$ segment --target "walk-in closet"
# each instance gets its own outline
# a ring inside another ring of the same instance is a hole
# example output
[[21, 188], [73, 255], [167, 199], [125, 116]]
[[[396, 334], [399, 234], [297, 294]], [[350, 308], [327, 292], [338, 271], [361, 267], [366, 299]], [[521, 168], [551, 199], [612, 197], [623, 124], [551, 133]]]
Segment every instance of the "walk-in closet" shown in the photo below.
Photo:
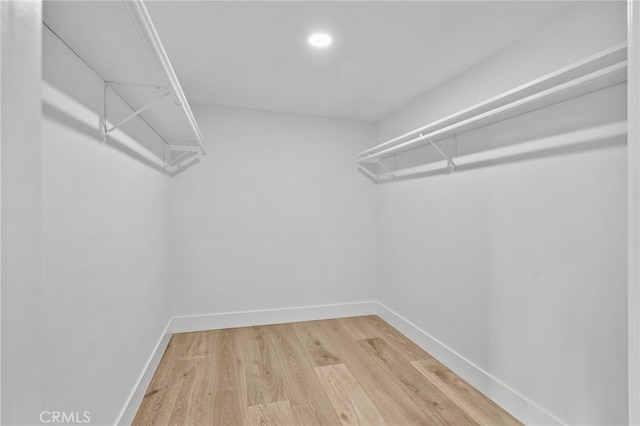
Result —
[[606, 425], [640, 424], [640, 3], [636, 1], [307, 1], [1, 0], [0, 124], [1, 162], [0, 423], [8, 425], [63, 424], [118, 425], [309, 425], [457, 424]]

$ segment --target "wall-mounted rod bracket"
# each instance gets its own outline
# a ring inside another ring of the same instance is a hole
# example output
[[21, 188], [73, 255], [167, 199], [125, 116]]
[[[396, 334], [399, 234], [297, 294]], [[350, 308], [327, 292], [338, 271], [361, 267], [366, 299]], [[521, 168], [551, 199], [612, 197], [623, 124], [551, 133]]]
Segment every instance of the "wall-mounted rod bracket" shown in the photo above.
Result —
[[[432, 147], [447, 161], [447, 167], [450, 173], [451, 172], [455, 171], [456, 166], [455, 162], [440, 149], [431, 139], [427, 139], [427, 140]], [[422, 136], [422, 134], [419, 135]]]

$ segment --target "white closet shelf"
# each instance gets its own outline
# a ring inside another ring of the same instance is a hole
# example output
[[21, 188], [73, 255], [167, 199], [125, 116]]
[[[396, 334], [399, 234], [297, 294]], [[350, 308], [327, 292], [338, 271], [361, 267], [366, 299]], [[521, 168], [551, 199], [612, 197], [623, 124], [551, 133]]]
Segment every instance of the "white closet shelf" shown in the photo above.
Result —
[[[384, 158], [431, 143], [438, 150], [434, 142], [505, 120], [621, 83], [627, 81], [627, 43], [622, 43], [590, 57], [458, 112], [387, 141], [357, 154], [357, 163], [379, 163]], [[452, 161], [447, 158], [450, 166]]]
[[[139, 0], [105, 2], [46, 2], [43, 22], [61, 40], [104, 82], [104, 100], [103, 123], [105, 139], [114, 131], [135, 117], [141, 118], [174, 154], [169, 159], [163, 159], [167, 171], [174, 172], [184, 166], [183, 161], [189, 159], [193, 160], [194, 155], [206, 154], [205, 142], [178, 79], [143, 1]], [[131, 113], [113, 123], [107, 117], [107, 102], [109, 92], [116, 93], [131, 109]]]

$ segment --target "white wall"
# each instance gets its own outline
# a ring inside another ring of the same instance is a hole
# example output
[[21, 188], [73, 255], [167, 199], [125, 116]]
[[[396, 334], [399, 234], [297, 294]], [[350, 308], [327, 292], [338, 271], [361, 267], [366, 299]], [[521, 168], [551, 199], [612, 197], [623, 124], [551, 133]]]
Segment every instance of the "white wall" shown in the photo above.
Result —
[[411, 103], [378, 122], [379, 138], [381, 142], [472, 105], [510, 89], [608, 48], [615, 44], [626, 41], [626, 5], [624, 1], [587, 1], [579, 2], [575, 6], [513, 45], [492, 56], [426, 94], [418, 97]]
[[376, 188], [355, 171], [354, 154], [374, 142], [376, 130], [372, 124], [248, 110], [202, 107], [193, 109], [211, 153], [200, 164], [172, 179], [173, 267], [173, 314], [180, 316], [344, 303], [375, 300], [376, 264]]
[[629, 424], [635, 425], [640, 424], [640, 48], [640, 1], [629, 1], [629, 32], [628, 36], [629, 50], [628, 82], [629, 86], [628, 97], [628, 115], [629, 123], [628, 146], [628, 246], [628, 277], [629, 281], [628, 296], [628, 333], [629, 357], [628, 361], [629, 393]]
[[[424, 178], [379, 185], [379, 301], [563, 422], [571, 424], [625, 424], [627, 419], [626, 320], [626, 150], [623, 137], [589, 149]], [[518, 43], [455, 78], [379, 123], [379, 137], [381, 141], [419, 126], [625, 40], [625, 3], [586, 3], [576, 7]], [[626, 118], [624, 84], [466, 136], [459, 141], [459, 149], [467, 149], [464, 144], [514, 143], [594, 124]]]
[[44, 409], [71, 412], [89, 411], [92, 424], [113, 424], [117, 419], [170, 318], [170, 181], [169, 177], [103, 142], [100, 130], [100, 114], [88, 107], [102, 103], [102, 82], [51, 33], [44, 30], [44, 75], [42, 141], [42, 251], [43, 255], [42, 318], [44, 324], [42, 385]]
[[41, 69], [41, 2], [1, 1], [1, 13], [1, 96], [2, 184], [2, 319], [2, 383], [2, 419], [1, 424], [36, 424], [41, 406], [40, 350], [41, 346], [41, 260], [40, 209], [41, 193], [40, 168], [40, 124], [41, 120], [40, 99]]
[[[0, 44], [0, 423], [2, 420], [2, 345], [2, 290], [2, 243], [1, 245], [2, 237], [2, 215], [1, 211], [2, 189], [1, 181], [2, 171], [2, 134], [2, 121], [3, 117], [2, 112], [2, 49]], [[5, 25], [3, 21], [3, 8], [0, 4], [0, 23], [3, 23], [3, 27]], [[0, 43], [2, 37], [0, 32]]]

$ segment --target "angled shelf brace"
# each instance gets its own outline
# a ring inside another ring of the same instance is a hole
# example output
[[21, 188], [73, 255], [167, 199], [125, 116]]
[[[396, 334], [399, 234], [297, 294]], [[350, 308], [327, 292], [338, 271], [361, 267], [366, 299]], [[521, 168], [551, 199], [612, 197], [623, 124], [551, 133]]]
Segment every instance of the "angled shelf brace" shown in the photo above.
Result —
[[[372, 162], [376, 164], [386, 172], [383, 174], [391, 178], [395, 178], [396, 177], [395, 172], [395, 170], [391, 170], [391, 169], [385, 165], [382, 158], [377, 158]], [[395, 169], [395, 155], [394, 157], [394, 169]], [[373, 173], [371, 171], [367, 170], [369, 173]]]
[[[108, 140], [110, 133], [119, 128], [124, 124], [134, 118], [140, 116], [140, 114], [170, 95], [170, 93], [166, 87], [132, 83], [128, 83], [105, 81], [104, 86], [104, 103], [103, 120], [105, 137], [104, 140]], [[129, 86], [158, 90], [159, 89], [165, 91], [163, 93], [152, 100], [126, 117], [110, 127], [108, 127], [108, 119], [107, 115], [108, 107], [108, 90], [110, 85]]]
[[[447, 161], [447, 166], [449, 171], [452, 172], [455, 170], [456, 165], [453, 160], [442, 151], [431, 139], [427, 139], [427, 140], [432, 147]], [[420, 137], [422, 137], [422, 134], [420, 134]]]

